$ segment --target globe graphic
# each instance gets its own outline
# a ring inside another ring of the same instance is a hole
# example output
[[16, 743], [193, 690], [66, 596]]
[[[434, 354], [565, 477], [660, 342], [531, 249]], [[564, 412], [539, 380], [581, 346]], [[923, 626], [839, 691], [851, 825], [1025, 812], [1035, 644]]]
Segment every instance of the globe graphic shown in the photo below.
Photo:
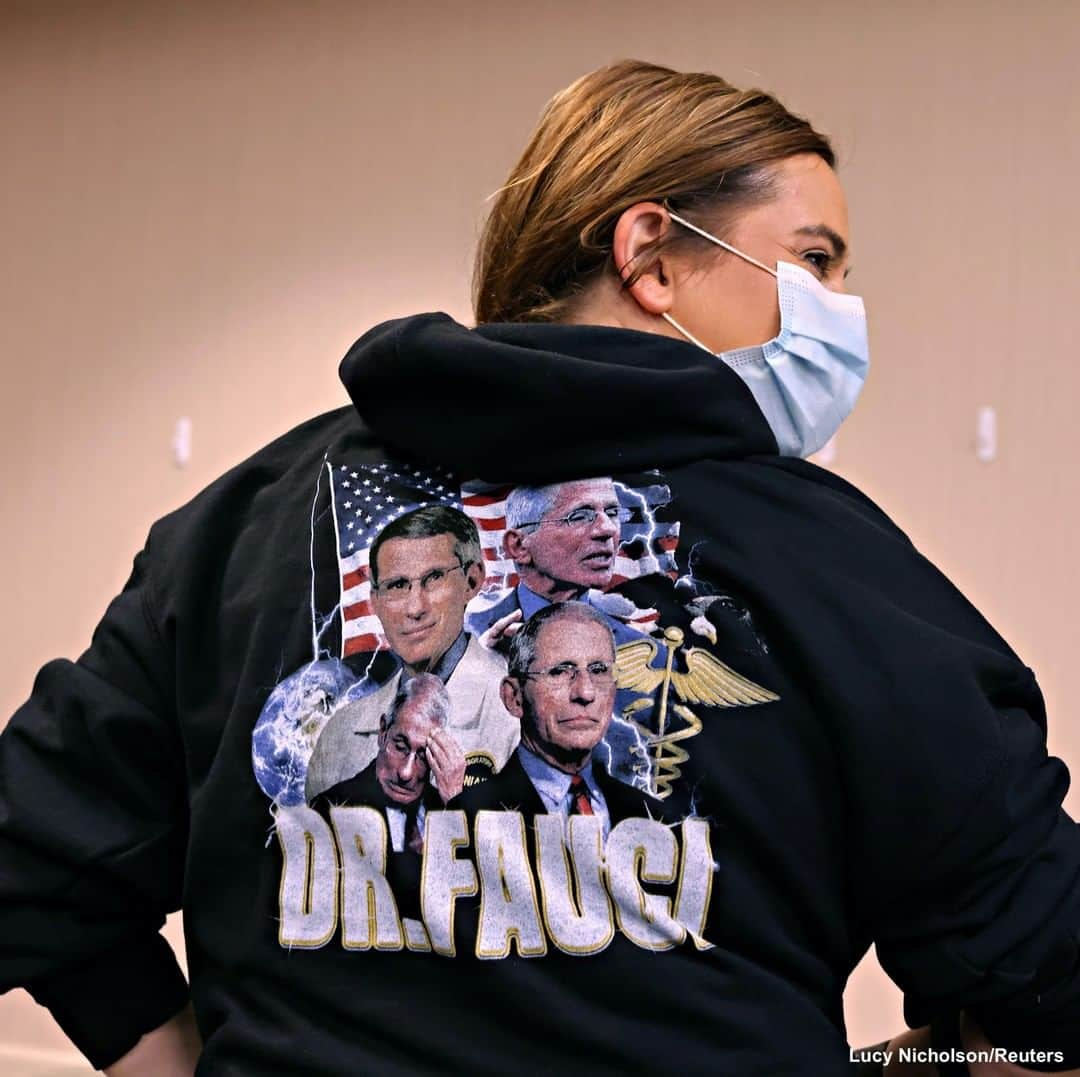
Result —
[[255, 776], [261, 790], [279, 807], [304, 804], [304, 788], [308, 762], [317, 736], [336, 707], [356, 692], [360, 684], [356, 674], [337, 658], [310, 663], [281, 681], [267, 699], [253, 730], [252, 759]]

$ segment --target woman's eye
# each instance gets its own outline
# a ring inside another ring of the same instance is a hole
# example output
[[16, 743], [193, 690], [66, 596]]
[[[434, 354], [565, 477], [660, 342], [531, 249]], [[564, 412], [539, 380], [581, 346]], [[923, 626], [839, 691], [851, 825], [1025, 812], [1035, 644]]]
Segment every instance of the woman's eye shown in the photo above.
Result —
[[832, 261], [832, 257], [828, 252], [817, 250], [806, 252], [802, 255], [803, 259], [811, 263], [819, 274], [823, 276], [827, 273]]

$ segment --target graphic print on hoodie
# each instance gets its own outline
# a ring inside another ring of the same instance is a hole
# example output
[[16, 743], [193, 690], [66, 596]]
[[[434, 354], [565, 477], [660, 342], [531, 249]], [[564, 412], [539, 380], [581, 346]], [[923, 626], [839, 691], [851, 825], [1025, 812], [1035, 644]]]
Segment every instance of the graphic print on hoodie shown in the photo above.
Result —
[[780, 698], [715, 655], [718, 617], [750, 618], [731, 598], [678, 563], [679, 524], [669, 487], [659, 471], [588, 477], [535, 486], [458, 479], [447, 470], [395, 461], [327, 460], [316, 484], [314, 528], [332, 529], [335, 558], [332, 574], [313, 562], [313, 661], [284, 678], [271, 693], [254, 728], [252, 753], [256, 780], [271, 800], [281, 858], [279, 943], [284, 947], [409, 951], [494, 958], [543, 956], [550, 947], [578, 956], [600, 953], [619, 935], [641, 949], [662, 951], [687, 943], [708, 950], [707, 922], [716, 864], [708, 820], [698, 816], [683, 770], [703, 725], [725, 708], [762, 706]]

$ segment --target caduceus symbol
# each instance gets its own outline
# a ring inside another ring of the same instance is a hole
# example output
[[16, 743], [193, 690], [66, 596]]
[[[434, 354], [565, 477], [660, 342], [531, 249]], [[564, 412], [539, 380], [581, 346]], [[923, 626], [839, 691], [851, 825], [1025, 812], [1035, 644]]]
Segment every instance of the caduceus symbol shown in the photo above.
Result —
[[[629, 719], [645, 708], [654, 707], [656, 687], [660, 687], [659, 709], [655, 733], [649, 732], [648, 747], [653, 750], [651, 763], [652, 793], [663, 799], [671, 794], [673, 782], [681, 775], [680, 765], [689, 758], [688, 752], [677, 743], [698, 734], [703, 727], [701, 720], [687, 704], [700, 704], [708, 706], [746, 706], [779, 700], [779, 696], [741, 675], [700, 647], [681, 650], [686, 673], [675, 668], [675, 657], [685, 638], [682, 629], [671, 627], [664, 629], [665, 663], [661, 669], [653, 665], [660, 643], [649, 636], [618, 647], [616, 657], [617, 687], [649, 694], [647, 698], [634, 700], [623, 709], [623, 717]], [[668, 732], [669, 710], [686, 723], [683, 728]], [[672, 686], [681, 703], [670, 701]]]

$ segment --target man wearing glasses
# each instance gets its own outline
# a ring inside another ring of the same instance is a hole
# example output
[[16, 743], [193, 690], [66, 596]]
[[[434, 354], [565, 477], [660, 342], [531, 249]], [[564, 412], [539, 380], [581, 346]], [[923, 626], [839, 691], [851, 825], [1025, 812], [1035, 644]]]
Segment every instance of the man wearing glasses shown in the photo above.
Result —
[[464, 755], [447, 728], [451, 709], [449, 694], [440, 680], [431, 674], [419, 673], [407, 681], [395, 696], [387, 714], [380, 719], [376, 757], [362, 771], [317, 795], [310, 805], [329, 820], [331, 806], [365, 806], [379, 810], [385, 821], [387, 842], [385, 872], [402, 915], [417, 919], [421, 917], [419, 898], [425, 828], [428, 812], [442, 809], [445, 803], [462, 792], [465, 765]]
[[451, 706], [449, 696], [441, 681], [429, 674], [418, 674], [407, 682], [396, 695], [387, 713], [381, 717], [375, 758], [362, 771], [320, 793], [311, 805], [321, 811], [332, 805], [366, 805], [382, 809], [386, 819], [390, 851], [421, 853], [426, 812], [439, 809], [462, 791], [465, 763], [460, 747], [447, 732]]
[[[596, 593], [610, 587], [622, 523], [628, 511], [621, 507], [611, 477], [601, 477], [537, 487], [516, 487], [505, 502], [507, 527], [503, 540], [505, 555], [514, 562], [519, 583], [503, 600], [489, 609], [469, 616], [469, 631], [488, 634], [486, 640], [504, 652], [511, 637], [534, 613], [551, 603], [572, 600], [594, 601]], [[612, 616], [607, 619], [618, 644], [639, 638], [639, 633]]]
[[586, 603], [572, 601], [549, 604], [532, 616], [511, 639], [507, 674], [500, 687], [506, 709], [520, 721], [521, 740], [517, 750], [498, 775], [466, 791], [448, 806], [462, 809], [471, 817], [480, 810], [520, 810], [527, 820], [541, 813], [596, 816], [600, 819], [604, 836], [625, 817], [659, 817], [661, 803], [643, 792], [610, 776], [598, 751], [611, 721], [615, 697], [615, 642], [606, 617]]
[[450, 700], [449, 734], [457, 741], [472, 765], [469, 772], [476, 777], [503, 766], [518, 741], [518, 724], [501, 703], [499, 685], [506, 671], [505, 660], [464, 630], [465, 605], [479, 590], [485, 577], [477, 527], [463, 512], [445, 505], [429, 505], [401, 515], [384, 528], [374, 540], [369, 553], [370, 601], [399, 666], [393, 675], [373, 692], [335, 711], [318, 737], [309, 763], [305, 785], [306, 800], [363, 770], [375, 756], [380, 723], [403, 683], [420, 673], [432, 674], [445, 684]]

